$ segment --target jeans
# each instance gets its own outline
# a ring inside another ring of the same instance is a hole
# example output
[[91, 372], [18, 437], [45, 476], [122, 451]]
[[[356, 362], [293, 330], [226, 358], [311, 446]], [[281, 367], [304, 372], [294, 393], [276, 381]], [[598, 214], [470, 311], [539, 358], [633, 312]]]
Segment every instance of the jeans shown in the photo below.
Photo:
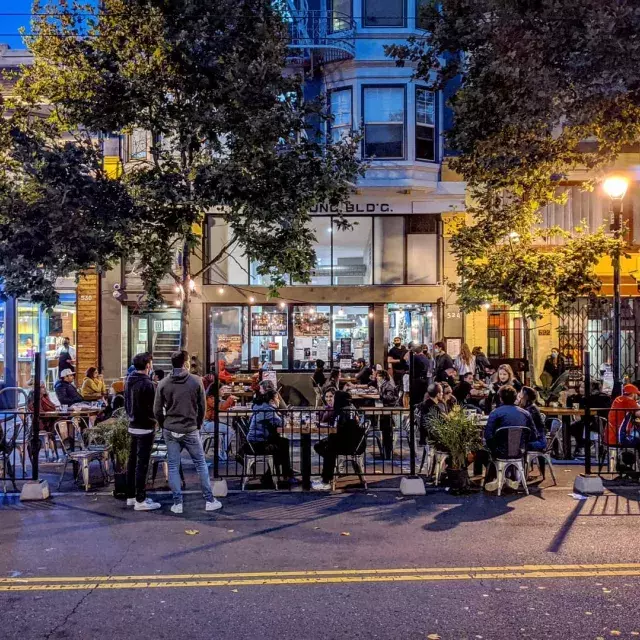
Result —
[[149, 434], [139, 435], [131, 434], [131, 438], [129, 456], [127, 466], [127, 499], [135, 498], [139, 503], [146, 499], [146, 482], [151, 453], [154, 441], [155, 434], [153, 432]]
[[187, 450], [194, 464], [199, 478], [204, 499], [211, 503], [214, 499], [211, 487], [209, 472], [206, 462], [199, 432], [197, 430], [183, 435], [179, 438], [175, 438], [169, 430], [163, 428], [163, 436], [167, 446], [169, 475], [169, 485], [173, 495], [174, 504], [182, 503], [181, 479], [179, 474], [181, 453], [183, 449]]

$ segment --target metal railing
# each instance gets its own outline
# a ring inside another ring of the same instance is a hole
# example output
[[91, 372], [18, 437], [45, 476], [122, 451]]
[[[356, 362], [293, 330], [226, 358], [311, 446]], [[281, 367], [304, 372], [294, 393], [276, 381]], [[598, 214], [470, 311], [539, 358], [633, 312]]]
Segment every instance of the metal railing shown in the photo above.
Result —
[[[206, 423], [202, 435], [205, 452], [213, 455], [213, 477], [228, 478], [241, 478], [254, 477], [259, 472], [271, 471], [274, 477], [292, 475], [301, 481], [304, 489], [309, 488], [311, 476], [321, 475], [324, 462], [320, 452], [323, 445], [317, 446], [337, 430], [327, 421], [326, 410], [300, 407], [293, 409], [254, 412], [248, 408], [236, 408], [220, 413], [218, 422]], [[352, 451], [339, 451], [337, 455], [349, 458], [356, 455], [361, 456], [363, 475], [403, 476], [415, 472], [415, 435], [417, 428], [411, 419], [411, 411], [403, 408], [364, 407], [356, 411], [365, 440]], [[270, 430], [268, 439], [256, 442], [250, 423], [255, 412], [256, 421], [269, 423], [263, 428]]]
[[324, 61], [329, 62], [354, 58], [355, 54], [355, 21], [349, 16], [338, 12], [327, 10], [291, 10], [287, 16], [287, 20], [289, 24], [289, 48], [293, 50], [321, 50]]

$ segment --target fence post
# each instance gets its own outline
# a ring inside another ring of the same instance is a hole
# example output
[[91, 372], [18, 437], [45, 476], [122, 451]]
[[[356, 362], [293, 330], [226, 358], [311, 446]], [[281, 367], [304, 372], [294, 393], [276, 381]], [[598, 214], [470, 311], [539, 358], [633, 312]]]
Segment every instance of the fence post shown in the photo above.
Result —
[[301, 451], [301, 463], [302, 485], [303, 491], [311, 491], [311, 435], [310, 431], [305, 429], [305, 431], [301, 431], [300, 437]]
[[585, 402], [585, 414], [583, 418], [586, 438], [585, 447], [585, 475], [591, 475], [591, 434], [590, 430], [591, 426], [591, 410], [590, 406], [591, 386], [590, 355], [590, 351], [584, 351], [583, 357], [584, 367]]
[[214, 389], [214, 448], [213, 473], [214, 481], [218, 478], [219, 468], [219, 422], [220, 400], [220, 395], [221, 387], [219, 379], [218, 363], [216, 352], [214, 372], [215, 378], [213, 384], [217, 385]]
[[[41, 394], [41, 353], [37, 351], [34, 355], [34, 362], [35, 372], [34, 385], [32, 427], [32, 440], [31, 444], [32, 454], [32, 481], [38, 481], [39, 477], [39, 452], [40, 446], [39, 429]], [[28, 405], [25, 409], [25, 416], [28, 411]]]
[[413, 477], [416, 475], [415, 426], [415, 422], [413, 402], [414, 392], [414, 361], [415, 355], [412, 349], [410, 354], [409, 363], [409, 407], [410, 413], [409, 420], [410, 464], [410, 476]]

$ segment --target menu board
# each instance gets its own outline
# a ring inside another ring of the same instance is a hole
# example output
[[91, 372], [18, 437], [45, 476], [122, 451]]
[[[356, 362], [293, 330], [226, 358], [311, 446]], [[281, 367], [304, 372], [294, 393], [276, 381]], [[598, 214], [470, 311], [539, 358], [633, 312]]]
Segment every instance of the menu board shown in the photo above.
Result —
[[251, 319], [252, 336], [287, 336], [287, 313], [275, 313], [253, 312]]

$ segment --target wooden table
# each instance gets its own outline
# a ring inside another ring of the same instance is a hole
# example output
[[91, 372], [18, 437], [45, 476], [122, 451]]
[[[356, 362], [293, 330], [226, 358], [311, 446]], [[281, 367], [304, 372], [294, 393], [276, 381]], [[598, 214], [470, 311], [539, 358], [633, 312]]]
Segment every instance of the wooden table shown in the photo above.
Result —
[[251, 390], [244, 390], [240, 391], [230, 390], [220, 391], [220, 395], [226, 397], [233, 395], [239, 398], [252, 398], [255, 393]]
[[545, 414], [547, 416], [584, 416], [586, 412], [582, 409], [578, 409], [562, 407], [539, 407], [541, 413]]

